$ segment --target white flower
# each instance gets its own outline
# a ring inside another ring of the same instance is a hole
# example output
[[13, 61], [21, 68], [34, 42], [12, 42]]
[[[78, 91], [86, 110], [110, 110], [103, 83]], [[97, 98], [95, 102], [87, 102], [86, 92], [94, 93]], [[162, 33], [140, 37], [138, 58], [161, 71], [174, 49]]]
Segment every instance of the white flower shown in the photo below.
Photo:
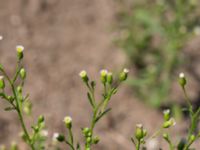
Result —
[[84, 70], [82, 70], [79, 74], [80, 77], [82, 78], [87, 76], [87, 72]]
[[0, 36], [0, 40], [3, 40], [3, 36], [1, 34]]
[[73, 119], [69, 116], [66, 116], [63, 121], [65, 122], [63, 123], [70, 124], [71, 124], [72, 120]]
[[101, 76], [106, 76], [108, 73], [109, 72], [105, 69], [102, 69], [100, 72]]
[[169, 114], [170, 113], [170, 109], [167, 109], [162, 112], [165, 114]]
[[3, 80], [4, 78], [4, 76], [0, 76], [0, 80]]
[[128, 72], [129, 74], [129, 69], [125, 68], [124, 68], [123, 72], [127, 74]]
[[184, 72], [183, 74], [182, 71], [179, 75], [179, 78], [185, 78]]
[[17, 45], [16, 48], [17, 52], [20, 53], [24, 51], [24, 47], [21, 45]]

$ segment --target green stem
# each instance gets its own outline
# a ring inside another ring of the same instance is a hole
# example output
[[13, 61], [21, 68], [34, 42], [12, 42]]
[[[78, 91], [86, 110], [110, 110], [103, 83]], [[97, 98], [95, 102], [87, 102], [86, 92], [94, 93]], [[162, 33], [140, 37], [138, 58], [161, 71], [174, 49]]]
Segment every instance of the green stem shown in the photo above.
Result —
[[72, 130], [73, 129], [69, 128], [69, 141], [71, 142], [69, 142], [71, 146], [70, 146], [72, 150], [74, 150], [74, 142]]
[[139, 139], [138, 142], [136, 145], [136, 150], [140, 150], [141, 141]]

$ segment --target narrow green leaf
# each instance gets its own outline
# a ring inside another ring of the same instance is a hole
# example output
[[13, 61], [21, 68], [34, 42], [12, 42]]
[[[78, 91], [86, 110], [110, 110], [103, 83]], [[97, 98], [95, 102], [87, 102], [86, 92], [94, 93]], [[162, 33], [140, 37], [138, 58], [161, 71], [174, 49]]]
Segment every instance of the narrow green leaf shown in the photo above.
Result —
[[92, 97], [90, 93], [87, 93], [87, 95], [89, 102], [93, 108], [95, 107], [93, 102]]
[[100, 119], [110, 111], [111, 111], [111, 108], [106, 109], [104, 112], [103, 112], [96, 118], [95, 122], [99, 121], [99, 119]]
[[3, 109], [6, 111], [11, 111], [16, 109], [13, 107], [7, 107]]

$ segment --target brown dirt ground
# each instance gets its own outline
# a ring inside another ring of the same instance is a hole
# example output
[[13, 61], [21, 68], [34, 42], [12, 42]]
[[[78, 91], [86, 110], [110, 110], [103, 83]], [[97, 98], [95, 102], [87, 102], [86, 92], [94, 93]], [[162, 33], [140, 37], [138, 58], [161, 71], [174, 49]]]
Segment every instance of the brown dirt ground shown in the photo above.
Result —
[[[28, 77], [26, 85], [26, 89], [30, 94], [34, 106], [33, 110], [34, 114], [34, 118], [28, 118], [28, 123], [34, 121], [39, 114], [45, 114], [47, 125], [51, 136], [53, 132], [64, 132], [65, 130], [62, 120], [67, 115], [73, 116], [74, 130], [79, 140], [80, 127], [85, 127], [88, 123], [87, 119], [91, 111], [86, 99], [86, 90], [78, 76], [79, 70], [86, 69], [93, 78], [97, 79], [99, 70], [105, 68], [116, 71], [120, 70], [125, 62], [125, 56], [112, 44], [113, 35], [110, 31], [115, 18], [116, 7], [114, 1], [100, 0], [7, 0], [5, 1], [1, 0], [0, 7], [0, 34], [4, 36], [4, 40], [0, 42], [0, 62], [5, 66], [10, 75], [13, 73], [15, 65], [15, 46], [21, 44], [25, 46], [25, 66], [28, 72]], [[162, 121], [162, 115], [158, 112], [146, 106], [133, 98], [131, 90], [124, 85], [119, 92], [113, 99], [111, 103], [112, 111], [107, 117], [103, 119], [97, 127], [96, 132], [102, 139], [99, 145], [94, 149], [99, 150], [114, 150], [131, 149], [132, 145], [129, 138], [133, 133], [136, 123], [143, 123], [146, 128], [152, 132], [158, 127]], [[21, 130], [16, 114], [14, 112], [6, 113], [0, 110], [0, 144], [7, 143], [14, 140], [21, 142], [18, 138], [18, 134]], [[5, 107], [7, 103], [1, 102], [1, 109]], [[177, 128], [176, 133], [182, 132], [183, 128]], [[21, 149], [27, 149], [21, 143]]]

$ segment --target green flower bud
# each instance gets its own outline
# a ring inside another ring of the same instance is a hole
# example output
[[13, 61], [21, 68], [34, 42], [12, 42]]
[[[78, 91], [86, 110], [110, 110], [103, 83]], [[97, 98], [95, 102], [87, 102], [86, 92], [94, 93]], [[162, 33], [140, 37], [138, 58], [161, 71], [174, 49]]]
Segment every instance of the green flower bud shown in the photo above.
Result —
[[89, 80], [88, 75], [87, 77], [87, 72], [84, 70], [80, 72], [79, 75], [82, 79], [84, 82], [88, 82]]
[[22, 86], [18, 86], [17, 89], [18, 93], [22, 93]]
[[66, 141], [65, 140], [65, 136], [60, 134], [55, 138], [60, 142]]
[[91, 137], [87, 137], [86, 140], [87, 143], [91, 143], [92, 140]]
[[68, 116], [66, 116], [63, 121], [64, 121], [65, 124], [68, 129], [71, 129], [72, 127], [72, 118]]
[[99, 137], [95, 136], [97, 137], [94, 137], [93, 142], [94, 144], [98, 144], [99, 140], [100, 141]]
[[107, 77], [108, 71], [104, 69], [100, 71], [101, 79], [101, 80], [104, 85], [107, 81]]
[[196, 138], [195, 135], [191, 135], [189, 138], [189, 142], [192, 143], [194, 142]]
[[44, 122], [44, 116], [42, 115], [41, 114], [38, 118], [38, 122], [39, 124]]
[[110, 84], [112, 84], [113, 80], [113, 75], [110, 71], [107, 75], [107, 82]]
[[164, 122], [163, 124], [163, 128], [168, 128], [175, 125], [176, 123], [174, 118], [170, 118], [169, 120]]
[[128, 69], [124, 69], [123, 72], [120, 73], [119, 78], [120, 81], [125, 81], [127, 79], [129, 71]]
[[170, 119], [170, 110], [168, 109], [163, 111], [164, 116], [164, 120], [167, 121]]
[[11, 145], [11, 150], [18, 150], [18, 148], [16, 142], [12, 142]]
[[179, 83], [183, 88], [187, 83], [184, 73], [180, 73], [179, 76]]
[[19, 60], [23, 59], [23, 55], [24, 47], [20, 45], [16, 46], [17, 55]]
[[147, 132], [145, 130], [145, 135], [144, 132], [143, 125], [141, 124], [137, 124], [136, 126], [135, 137], [139, 140], [141, 140], [143, 137], [144, 139], [144, 137]]
[[4, 89], [5, 87], [4, 77], [2, 76], [0, 76], [0, 89]]
[[24, 80], [26, 77], [26, 71], [23, 67], [20, 71], [20, 77]]
[[82, 131], [85, 137], [89, 136], [87, 135], [92, 131], [88, 128], [84, 128], [83, 130], [82, 128]]

